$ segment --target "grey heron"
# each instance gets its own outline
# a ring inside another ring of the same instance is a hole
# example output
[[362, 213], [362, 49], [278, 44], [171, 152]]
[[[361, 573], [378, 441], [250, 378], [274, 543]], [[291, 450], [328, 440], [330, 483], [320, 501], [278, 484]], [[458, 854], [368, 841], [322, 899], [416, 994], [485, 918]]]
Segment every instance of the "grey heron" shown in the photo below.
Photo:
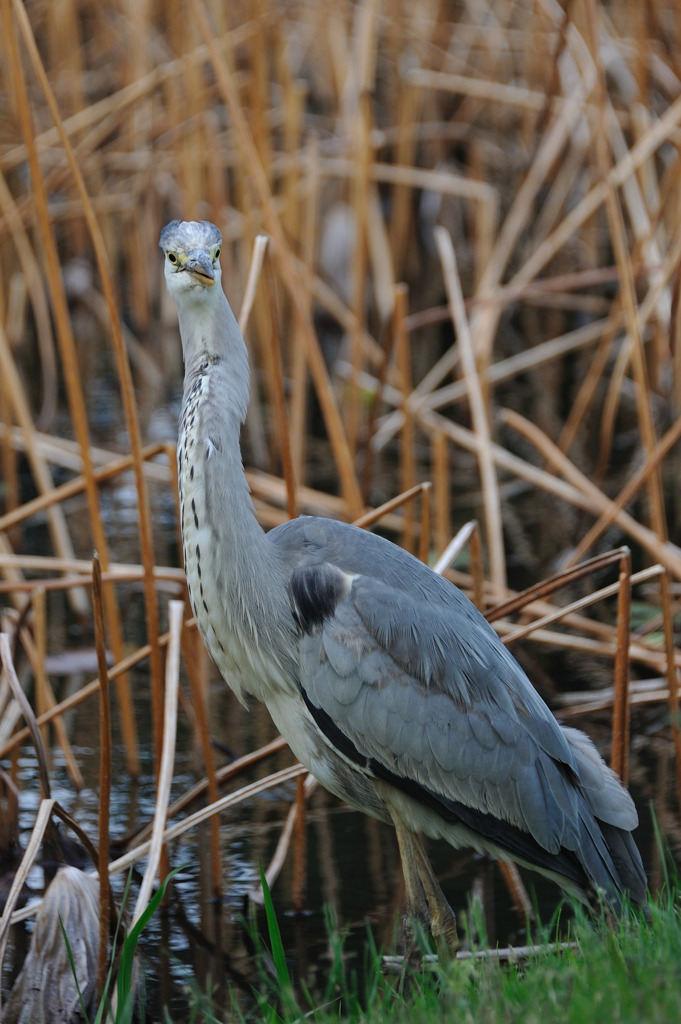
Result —
[[625, 892], [636, 905], [645, 902], [646, 875], [631, 832], [638, 824], [633, 800], [585, 734], [560, 725], [490, 625], [460, 590], [390, 541], [350, 525], [317, 517], [299, 517], [265, 533], [257, 521], [242, 464], [239, 435], [250, 398], [247, 348], [221, 285], [221, 233], [212, 223], [172, 221], [160, 234], [167, 286], [177, 308], [185, 367], [184, 394], [177, 448], [184, 560], [191, 601], [200, 633], [219, 670], [240, 701], [261, 700], [297, 758], [326, 789], [366, 813], [395, 826], [402, 860], [409, 912], [428, 924], [435, 938], [456, 947], [456, 924], [422, 846], [421, 834], [516, 861], [544, 873], [584, 900], [599, 894], [615, 910]]

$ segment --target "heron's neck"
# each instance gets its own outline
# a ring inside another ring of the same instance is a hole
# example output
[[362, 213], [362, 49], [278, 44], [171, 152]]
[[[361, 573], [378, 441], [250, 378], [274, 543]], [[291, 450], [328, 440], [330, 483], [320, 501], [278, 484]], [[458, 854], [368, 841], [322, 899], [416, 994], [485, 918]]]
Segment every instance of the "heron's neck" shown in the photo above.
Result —
[[186, 301], [177, 306], [185, 369], [185, 403], [193, 381], [206, 372], [206, 364], [213, 367], [223, 366], [224, 373], [220, 375], [220, 386], [225, 391], [220, 395], [225, 413], [236, 416], [239, 426], [245, 421], [249, 398], [249, 371], [247, 350], [239, 328], [230, 306], [218, 281], [213, 288], [197, 290], [195, 295], [186, 295]]
[[185, 358], [184, 398], [180, 426], [178, 457], [185, 565], [197, 621], [211, 652], [222, 669], [214, 641], [220, 630], [223, 645], [225, 628], [231, 631], [236, 643], [269, 647], [273, 623], [285, 623], [291, 615], [286, 598], [285, 570], [257, 521], [241, 459], [239, 437], [249, 398], [247, 350], [224, 295], [221, 301], [211, 303], [201, 316], [179, 317]]

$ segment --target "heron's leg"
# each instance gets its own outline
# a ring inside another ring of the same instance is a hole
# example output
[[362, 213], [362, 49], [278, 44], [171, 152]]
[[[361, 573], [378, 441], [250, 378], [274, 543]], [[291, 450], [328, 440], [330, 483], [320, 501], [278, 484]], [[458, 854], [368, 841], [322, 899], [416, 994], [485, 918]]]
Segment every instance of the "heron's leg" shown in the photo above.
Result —
[[405, 953], [406, 958], [411, 960], [416, 953], [416, 937], [413, 932], [413, 919], [418, 920], [426, 929], [430, 929], [431, 921], [428, 903], [421, 881], [418, 862], [419, 858], [415, 848], [417, 841], [417, 836], [395, 819], [395, 825], [407, 897], [406, 917], [403, 922]]
[[435, 875], [421, 839], [418, 835], [413, 835], [413, 846], [421, 885], [428, 907], [431, 925], [431, 932], [438, 946], [445, 946], [450, 955], [455, 955], [459, 945], [455, 915], [447, 900]]
[[[403, 825], [396, 815], [393, 815], [405, 880], [408, 914], [419, 921], [430, 930], [438, 946], [444, 946], [452, 956], [459, 946], [455, 916], [444, 895], [431, 866], [419, 836]], [[408, 957], [413, 956], [415, 944], [413, 934], [405, 935]]]

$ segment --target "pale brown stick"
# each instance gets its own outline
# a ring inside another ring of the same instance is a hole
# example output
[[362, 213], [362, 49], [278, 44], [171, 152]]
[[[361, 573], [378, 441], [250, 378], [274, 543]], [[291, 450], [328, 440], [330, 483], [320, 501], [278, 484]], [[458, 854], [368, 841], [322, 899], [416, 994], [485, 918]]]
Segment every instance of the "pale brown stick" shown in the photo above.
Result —
[[614, 697], [612, 723], [611, 767], [619, 776], [626, 787], [628, 783], [630, 716], [629, 665], [631, 602], [631, 554], [627, 549], [622, 553], [618, 583], [617, 622], [617, 635], [614, 671]]
[[435, 233], [453, 322], [455, 326], [461, 354], [462, 365], [467, 384], [471, 414], [475, 432], [479, 439], [478, 455], [484, 503], [484, 510], [490, 561], [490, 575], [494, 585], [502, 596], [506, 588], [506, 569], [498, 485], [495, 466], [491, 450], [491, 432], [480, 379], [478, 372], [471, 333], [465, 311], [453, 244], [450, 236], [444, 228], [436, 227]]
[[109, 913], [111, 897], [108, 871], [110, 831], [111, 757], [111, 714], [106, 644], [105, 622], [102, 595], [101, 562], [95, 553], [92, 563], [93, 612], [95, 645], [97, 657], [100, 700], [99, 711], [99, 755], [98, 838], [98, 861], [97, 866], [100, 884], [99, 901], [100, 910], [99, 927], [99, 943], [97, 977], [97, 988], [100, 995], [105, 988], [108, 957]]

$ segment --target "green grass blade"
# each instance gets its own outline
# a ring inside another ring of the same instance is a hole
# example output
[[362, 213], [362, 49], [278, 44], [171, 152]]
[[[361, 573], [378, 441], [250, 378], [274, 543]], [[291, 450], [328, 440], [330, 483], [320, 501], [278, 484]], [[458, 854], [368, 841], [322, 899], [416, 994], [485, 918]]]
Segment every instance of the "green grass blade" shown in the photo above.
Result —
[[283, 1008], [294, 1017], [300, 1017], [300, 1012], [296, 1000], [287, 964], [280, 930], [271, 894], [262, 865], [260, 865], [260, 872], [272, 958], [275, 968], [279, 993]]
[[128, 934], [123, 942], [117, 980], [118, 1005], [117, 1018], [117, 1023], [126, 1020], [125, 1014], [131, 1012], [133, 996], [132, 985], [132, 976], [135, 956], [140, 936], [163, 899], [168, 884], [181, 868], [179, 867], [172, 870], [164, 880], [135, 924]]

